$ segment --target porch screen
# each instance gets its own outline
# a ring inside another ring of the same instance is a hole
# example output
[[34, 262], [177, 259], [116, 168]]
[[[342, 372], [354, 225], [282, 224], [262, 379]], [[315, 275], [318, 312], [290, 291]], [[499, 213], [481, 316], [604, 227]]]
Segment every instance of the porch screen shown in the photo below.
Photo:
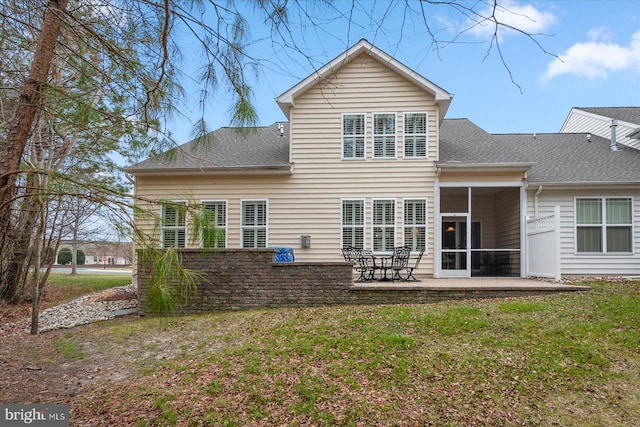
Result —
[[576, 200], [576, 209], [577, 253], [610, 253], [617, 252], [628, 253], [632, 252], [632, 204], [630, 198], [581, 198]]
[[267, 241], [267, 205], [266, 201], [242, 201], [242, 248], [262, 248], [266, 247]]
[[342, 247], [352, 247], [362, 249], [364, 249], [364, 200], [343, 200], [342, 202], [341, 227]]
[[173, 203], [162, 204], [162, 241], [163, 247], [174, 247], [185, 248], [186, 242], [186, 203], [182, 202], [173, 202]]

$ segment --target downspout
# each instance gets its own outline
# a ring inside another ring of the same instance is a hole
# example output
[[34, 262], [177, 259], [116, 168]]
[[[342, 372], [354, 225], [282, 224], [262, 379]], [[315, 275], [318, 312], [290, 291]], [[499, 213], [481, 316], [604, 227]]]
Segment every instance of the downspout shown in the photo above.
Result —
[[541, 192], [543, 188], [544, 187], [540, 185], [534, 195], [534, 218], [538, 218], [538, 197]]
[[434, 194], [434, 265], [434, 278], [441, 278], [441, 229], [440, 222], [441, 224], [440, 211], [440, 194], [439, 179], [442, 168], [436, 167], [436, 172]]
[[613, 151], [619, 151], [616, 140], [616, 129], [618, 124], [617, 120], [613, 119], [610, 126], [611, 132], [610, 145], [610, 149]]

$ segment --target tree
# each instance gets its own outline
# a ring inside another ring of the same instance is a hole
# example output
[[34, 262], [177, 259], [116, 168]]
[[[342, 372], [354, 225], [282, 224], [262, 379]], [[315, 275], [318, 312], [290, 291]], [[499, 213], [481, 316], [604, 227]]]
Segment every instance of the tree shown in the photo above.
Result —
[[[189, 43], [189, 57], [202, 57], [200, 107], [203, 118], [207, 101], [222, 87], [231, 98], [231, 126], [250, 127], [257, 124], [257, 115], [252, 103], [252, 83], [261, 66], [286, 67], [271, 57], [259, 58], [251, 55], [250, 45], [257, 38], [269, 38], [275, 51], [291, 58], [295, 55], [314, 67], [314, 61], [305, 51], [300, 33], [313, 24], [322, 29], [327, 20], [343, 21], [349, 26], [357, 13], [366, 13], [371, 5], [355, 0], [347, 8], [341, 3], [257, 0], [253, 2], [123, 0], [115, 3], [105, 0], [5, 0], [0, 11], [0, 45], [5, 59], [0, 58], [0, 107], [2, 114], [0, 130], [0, 299], [15, 303], [24, 287], [29, 266], [37, 266], [33, 292], [38, 295], [47, 273], [39, 277], [40, 265], [51, 247], [59, 246], [62, 231], [54, 225], [64, 223], [66, 214], [58, 209], [68, 200], [89, 200], [109, 211], [118, 220], [130, 223], [131, 202], [125, 189], [115, 181], [95, 180], [96, 173], [103, 171], [111, 172], [116, 168], [109, 156], [112, 152], [128, 159], [163, 150], [173, 142], [170, 134], [164, 132], [163, 123], [171, 114], [178, 114], [185, 95], [181, 86], [184, 43]], [[446, 7], [468, 20], [468, 27], [488, 23], [495, 28], [491, 46], [496, 46], [500, 55], [498, 29], [505, 27], [496, 16], [497, 1], [470, 3], [454, 0], [447, 2], [434, 0], [418, 2], [401, 1], [390, 4], [388, 10], [397, 7], [404, 20], [417, 15], [434, 50], [457, 40], [439, 40], [430, 22], [429, 7]], [[248, 15], [257, 17], [264, 25], [252, 39], [249, 32]], [[194, 136], [202, 135], [207, 129], [203, 119], [194, 124]], [[385, 11], [374, 24], [381, 32], [385, 31]]]

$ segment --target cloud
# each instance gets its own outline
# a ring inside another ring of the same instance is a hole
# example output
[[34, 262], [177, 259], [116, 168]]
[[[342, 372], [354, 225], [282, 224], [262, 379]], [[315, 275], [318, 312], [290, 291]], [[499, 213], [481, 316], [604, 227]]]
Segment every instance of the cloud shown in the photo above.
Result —
[[496, 22], [504, 26], [499, 34], [501, 38], [514, 30], [504, 31], [505, 27], [515, 29], [530, 34], [540, 34], [551, 26], [556, 22], [556, 17], [552, 13], [539, 10], [533, 6], [509, 1], [507, 1], [496, 7], [494, 13], [491, 6], [481, 12], [482, 16], [489, 16], [493, 15], [493, 17], [486, 21], [479, 22], [470, 29], [471, 33], [481, 38], [492, 37], [495, 31], [495, 24]]
[[636, 73], [640, 73], [640, 29], [634, 33], [628, 46], [622, 46], [609, 41], [609, 31], [601, 27], [591, 29], [587, 35], [592, 41], [576, 43], [548, 64], [546, 72], [542, 76], [542, 80], [548, 80], [563, 74], [570, 74], [591, 79], [605, 78], [612, 72], [630, 71]]

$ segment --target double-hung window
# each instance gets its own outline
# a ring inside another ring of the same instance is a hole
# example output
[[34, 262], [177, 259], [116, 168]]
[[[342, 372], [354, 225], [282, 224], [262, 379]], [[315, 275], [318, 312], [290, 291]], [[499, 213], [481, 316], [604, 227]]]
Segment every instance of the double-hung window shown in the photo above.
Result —
[[395, 158], [396, 154], [396, 117], [395, 113], [375, 113], [373, 116], [373, 158]]
[[162, 205], [162, 216], [161, 220], [162, 238], [162, 243], [163, 247], [171, 247], [186, 248], [186, 202], [171, 202]]
[[264, 248], [267, 244], [267, 203], [264, 199], [257, 201], [242, 201], [242, 216], [241, 239], [243, 248]]
[[392, 252], [395, 245], [395, 200], [391, 199], [373, 200], [372, 205], [372, 217], [373, 251], [378, 252]]
[[632, 253], [632, 198], [577, 198], [576, 203], [576, 247], [578, 253]]
[[352, 247], [360, 249], [364, 249], [364, 200], [342, 200], [341, 223], [341, 227], [342, 247]]
[[342, 157], [345, 159], [364, 159], [365, 155], [365, 113], [354, 113], [352, 114], [342, 114]]
[[427, 113], [405, 113], [404, 118], [404, 158], [423, 158], [427, 157]]
[[202, 246], [205, 248], [224, 248], [226, 245], [226, 229], [227, 207], [225, 201], [206, 201], [202, 203], [203, 212], [205, 216], [206, 222], [202, 228]]
[[403, 213], [404, 212], [403, 224], [404, 230], [404, 245], [410, 247], [412, 251], [419, 251], [426, 248], [426, 232], [427, 228], [426, 215], [426, 199], [408, 199], [404, 201]]

